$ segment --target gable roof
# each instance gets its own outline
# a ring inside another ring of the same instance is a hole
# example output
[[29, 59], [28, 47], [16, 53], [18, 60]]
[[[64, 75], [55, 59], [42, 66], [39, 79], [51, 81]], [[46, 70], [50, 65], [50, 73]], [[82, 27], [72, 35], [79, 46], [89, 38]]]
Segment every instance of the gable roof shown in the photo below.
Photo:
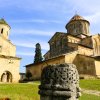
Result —
[[53, 39], [60, 35], [65, 35], [67, 33], [61, 32], [56, 32], [51, 38], [48, 42], [49, 43], [53, 40], [55, 40]]

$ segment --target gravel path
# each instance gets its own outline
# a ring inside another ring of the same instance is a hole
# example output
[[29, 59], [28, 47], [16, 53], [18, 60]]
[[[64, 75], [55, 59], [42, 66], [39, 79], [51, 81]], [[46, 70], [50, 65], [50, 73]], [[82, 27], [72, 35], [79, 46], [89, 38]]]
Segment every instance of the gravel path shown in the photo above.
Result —
[[90, 90], [82, 89], [82, 93], [91, 94], [98, 96], [100, 96], [100, 91], [94, 90]]

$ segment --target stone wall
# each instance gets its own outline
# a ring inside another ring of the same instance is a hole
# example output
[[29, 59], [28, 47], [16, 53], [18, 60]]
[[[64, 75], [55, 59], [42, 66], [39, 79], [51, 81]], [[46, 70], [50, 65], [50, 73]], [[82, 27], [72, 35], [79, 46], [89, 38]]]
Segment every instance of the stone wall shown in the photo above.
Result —
[[95, 35], [93, 36], [92, 37], [93, 44], [94, 52], [94, 56], [100, 56], [100, 35]]
[[68, 35], [67, 34], [68, 42], [75, 43], [79, 43], [81, 39], [76, 37], [70, 36], [72, 35]]
[[[80, 75], [83, 74], [83, 77], [85, 75], [96, 76], [96, 70], [95, 66], [96, 66], [98, 65], [99, 67], [98, 63], [97, 65], [95, 63], [95, 59], [91, 57], [85, 55], [79, 54], [78, 55], [78, 51], [77, 51], [70, 53], [65, 56], [65, 62], [68, 63], [72, 63], [76, 65], [77, 69], [78, 70]], [[98, 67], [96, 68], [99, 69]], [[100, 72], [99, 70], [97, 71]], [[100, 74], [99, 73], [99, 75], [100, 75]]]
[[93, 56], [93, 49], [79, 45], [78, 46], [78, 54], [80, 54], [88, 56]]
[[77, 69], [78, 70], [80, 75], [85, 76], [94, 77], [98, 75], [100, 75], [99, 66], [98, 62], [93, 58], [85, 55], [79, 54], [78, 55], [78, 51], [73, 51], [75, 52], [68, 53], [64, 56], [56, 58], [53, 58], [45, 61], [41, 63], [34, 65], [36, 64], [28, 65], [30, 66], [26, 67], [26, 71], [29, 70], [31, 72], [34, 79], [39, 79], [41, 75], [41, 73], [43, 69], [44, 68], [48, 65], [56, 64], [67, 63], [72, 63], [76, 65]]
[[81, 40], [81, 44], [91, 48], [93, 48], [93, 45], [92, 36], [88, 36], [90, 37], [87, 37]]
[[73, 51], [75, 52], [71, 52], [65, 55], [65, 63], [72, 63], [74, 60], [74, 58], [75, 60], [78, 53], [78, 51]]
[[12, 78], [12, 82], [18, 82], [20, 77], [19, 74], [19, 73], [20, 59], [14, 58], [6, 58], [0, 57], [0, 83], [1, 81], [1, 80], [3, 73], [8, 72], [11, 74]]
[[15, 45], [14, 45], [8, 40], [1, 36], [0, 37], [0, 55], [13, 56], [17, 55], [16, 54], [16, 49]]
[[10, 38], [9, 37], [10, 27], [8, 25], [2, 24], [0, 22], [0, 35], [4, 37], [6, 39]]
[[38, 64], [33, 64], [26, 67], [26, 72], [29, 71], [32, 73], [32, 78], [35, 79], [40, 79], [41, 75], [41, 73], [43, 69], [44, 68], [48, 65], [57, 64], [65, 63], [65, 56], [60, 56], [62, 57], [53, 58], [45, 61]]
[[95, 60], [95, 65], [96, 75], [99, 79], [100, 77], [100, 58], [99, 60]]
[[50, 45], [50, 58], [61, 55], [62, 54], [66, 52], [67, 50], [66, 46], [67, 48], [67, 38], [63, 37], [61, 38], [59, 38], [53, 41]]
[[66, 29], [67, 27], [67, 32], [73, 34], [73, 35], [84, 34], [89, 35], [90, 31], [89, 33], [89, 23], [85, 20], [78, 21], [76, 20], [77, 21], [73, 21], [69, 23], [68, 22]]
[[91, 57], [78, 54], [75, 59], [74, 59], [72, 63], [75, 64], [78, 70], [79, 74], [89, 75], [96, 76], [95, 62], [94, 58]]

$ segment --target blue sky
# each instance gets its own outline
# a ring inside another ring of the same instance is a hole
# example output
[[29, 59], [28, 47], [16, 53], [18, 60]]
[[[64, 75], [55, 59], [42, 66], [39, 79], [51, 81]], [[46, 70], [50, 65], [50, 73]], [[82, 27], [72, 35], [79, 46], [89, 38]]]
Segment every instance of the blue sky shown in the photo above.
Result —
[[23, 67], [27, 64], [33, 63], [34, 59], [35, 44], [38, 42], [41, 44], [42, 50], [42, 54], [46, 53], [47, 50], [49, 50], [48, 40], [50, 39], [55, 32], [67, 32], [67, 30], [65, 28], [66, 23], [70, 20], [71, 17], [75, 15], [76, 12], [80, 15], [89, 20], [91, 24], [90, 29], [91, 34], [96, 34], [100, 32], [100, 1], [98, 0], [0, 0], [0, 17], [5, 19], [11, 27], [11, 30], [10, 39], [17, 47], [17, 53], [16, 55], [22, 58], [20, 69], [20, 72], [25, 72], [25, 67]]

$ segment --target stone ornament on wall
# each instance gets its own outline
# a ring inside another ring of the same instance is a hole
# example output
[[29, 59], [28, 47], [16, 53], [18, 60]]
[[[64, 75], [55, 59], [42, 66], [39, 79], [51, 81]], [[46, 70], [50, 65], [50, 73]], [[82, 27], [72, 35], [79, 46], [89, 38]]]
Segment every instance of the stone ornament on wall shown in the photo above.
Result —
[[50, 65], [44, 68], [42, 72], [41, 79], [41, 85], [39, 87], [40, 100], [78, 100], [78, 97], [79, 99], [81, 92], [80, 94], [79, 81], [79, 77], [78, 72], [75, 65], [71, 64], [69, 64], [65, 63], [67, 64], [54, 65]]

